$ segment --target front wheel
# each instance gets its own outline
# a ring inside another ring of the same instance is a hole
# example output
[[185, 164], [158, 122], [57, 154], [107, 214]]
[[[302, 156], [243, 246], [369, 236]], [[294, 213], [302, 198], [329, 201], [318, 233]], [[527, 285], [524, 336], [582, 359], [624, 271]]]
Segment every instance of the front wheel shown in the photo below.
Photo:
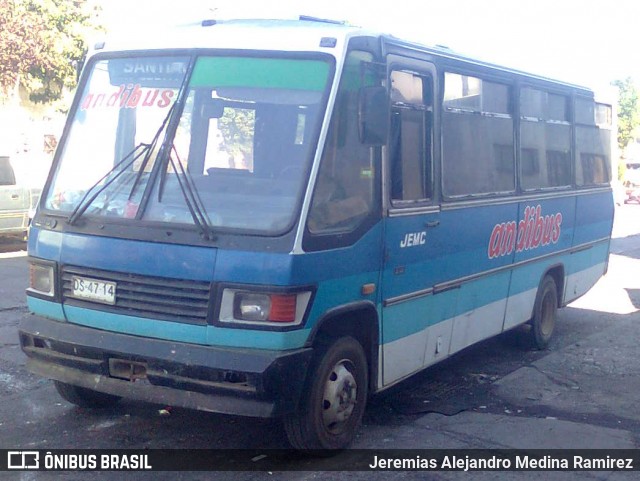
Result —
[[531, 326], [530, 339], [533, 346], [541, 350], [546, 349], [554, 331], [556, 322], [558, 302], [558, 295], [555, 280], [550, 276], [545, 276], [539, 288], [535, 302], [533, 316], [530, 322]]
[[320, 352], [310, 371], [300, 411], [284, 419], [284, 425], [289, 441], [294, 448], [305, 451], [343, 449], [352, 441], [361, 423], [366, 406], [368, 375], [366, 356], [360, 343], [351, 337], [344, 337], [337, 340]]
[[71, 403], [80, 407], [91, 408], [105, 408], [113, 406], [121, 399], [119, 396], [103, 393], [86, 388], [65, 383], [58, 381], [54, 381], [56, 389], [62, 398]]

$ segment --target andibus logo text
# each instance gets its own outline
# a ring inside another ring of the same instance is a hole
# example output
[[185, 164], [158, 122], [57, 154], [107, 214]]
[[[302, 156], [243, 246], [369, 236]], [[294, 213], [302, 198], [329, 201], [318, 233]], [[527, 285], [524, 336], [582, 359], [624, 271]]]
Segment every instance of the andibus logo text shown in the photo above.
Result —
[[530, 250], [551, 244], [555, 244], [560, 240], [561, 226], [563, 218], [561, 212], [543, 216], [541, 205], [536, 206], [526, 206], [522, 220], [518, 222], [514, 221], [497, 224], [493, 228], [488, 247], [488, 257], [492, 259], [518, 252]]

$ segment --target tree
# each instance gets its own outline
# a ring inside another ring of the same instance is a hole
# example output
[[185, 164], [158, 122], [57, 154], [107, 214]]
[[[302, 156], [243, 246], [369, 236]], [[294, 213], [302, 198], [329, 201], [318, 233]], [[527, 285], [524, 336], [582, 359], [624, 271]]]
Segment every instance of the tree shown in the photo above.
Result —
[[73, 88], [76, 83], [76, 66], [82, 59], [86, 51], [85, 39], [90, 31], [98, 28], [92, 26], [97, 10], [92, 1], [82, 0], [0, 0], [0, 99], [10, 97], [17, 87], [25, 88], [31, 101], [45, 103], [59, 99], [66, 88]]
[[255, 122], [255, 111], [246, 109], [236, 109], [228, 108], [224, 110], [224, 115], [218, 120], [218, 127], [223, 137], [224, 143], [224, 148], [234, 162], [239, 161], [244, 163], [244, 165], [237, 164], [233, 168], [246, 168], [253, 171], [253, 146]]
[[618, 88], [618, 134], [617, 138], [619, 147], [622, 152], [634, 138], [634, 131], [640, 124], [640, 97], [637, 89], [632, 79], [629, 76], [626, 80], [614, 80], [613, 85]]

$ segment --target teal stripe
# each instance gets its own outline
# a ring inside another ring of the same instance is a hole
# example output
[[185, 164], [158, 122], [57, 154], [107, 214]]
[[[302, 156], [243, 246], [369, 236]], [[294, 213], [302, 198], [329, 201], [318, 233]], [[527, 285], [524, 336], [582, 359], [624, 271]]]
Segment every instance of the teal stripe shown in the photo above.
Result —
[[456, 307], [456, 315], [461, 315], [495, 302], [500, 301], [508, 297], [509, 293], [509, 286], [511, 275], [510, 271], [504, 271], [489, 277], [479, 279], [476, 281], [463, 284], [459, 289]]
[[454, 289], [435, 295], [429, 295], [404, 302], [385, 308], [384, 313], [382, 342], [386, 344], [421, 331], [433, 325], [454, 317], [456, 313], [455, 308], [459, 290]]
[[316, 91], [323, 91], [326, 85], [330, 67], [328, 63], [324, 61], [301, 59], [265, 58], [245, 57], [201, 57], [196, 64], [190, 85], [194, 87], [246, 87], [292, 89]]
[[401, 303], [387, 308], [384, 312], [383, 342], [388, 343], [419, 332], [431, 326], [506, 298], [510, 274], [508, 271], [503, 273], [464, 284], [459, 288]]
[[76, 324], [97, 329], [145, 337], [188, 343], [229, 347], [237, 347], [276, 350], [284, 350], [303, 346], [310, 332], [305, 329], [287, 332], [260, 331], [239, 328], [239, 329], [220, 328], [213, 326], [201, 326], [114, 314], [101, 311], [93, 310], [70, 306], [66, 306], [65, 310], [70, 321]]
[[221, 346], [275, 350], [282, 350], [295, 349], [303, 346], [308, 338], [310, 331], [307, 329], [303, 329], [286, 332], [262, 331], [245, 329], [245, 328], [232, 329], [210, 326], [207, 328], [208, 340], [207, 344], [212, 345]]
[[609, 240], [593, 246], [589, 249], [575, 253], [569, 256], [569, 259], [567, 263], [567, 274], [574, 274], [578, 272], [586, 270], [596, 265], [604, 262], [608, 259], [609, 249]]
[[567, 275], [578, 274], [606, 261], [608, 250], [608, 243], [602, 243], [584, 251], [547, 258], [543, 261], [530, 263], [510, 271], [505, 271], [490, 277], [483, 278], [463, 284], [460, 288], [411, 300], [386, 308], [384, 312], [382, 341], [385, 344], [419, 332], [433, 325], [473, 311], [505, 298], [510, 284], [509, 296], [514, 296], [537, 288], [544, 273], [552, 265], [563, 264]]
[[200, 326], [148, 319], [144, 318], [120, 315], [109, 313], [103, 311], [86, 309], [72, 306], [64, 306], [70, 323], [77, 324], [102, 330], [111, 331], [146, 337], [157, 338], [189, 343], [205, 344], [206, 336], [206, 326]]
[[48, 301], [33, 297], [27, 295], [27, 306], [31, 313], [59, 321], [66, 321], [61, 304], [56, 302]]

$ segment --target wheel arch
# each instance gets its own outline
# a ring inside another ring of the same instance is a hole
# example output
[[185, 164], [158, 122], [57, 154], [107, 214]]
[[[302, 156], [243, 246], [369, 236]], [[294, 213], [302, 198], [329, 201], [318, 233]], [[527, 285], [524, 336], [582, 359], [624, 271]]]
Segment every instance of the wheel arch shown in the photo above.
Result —
[[379, 313], [374, 303], [370, 301], [360, 301], [333, 308], [323, 314], [313, 328], [306, 343], [306, 347], [314, 347], [328, 338], [335, 339], [346, 336], [350, 336], [356, 339], [362, 346], [367, 358], [369, 376], [368, 387], [369, 391], [374, 390], [377, 382], [378, 371], [379, 321]]
[[542, 276], [539, 283], [538, 290], [547, 276], [552, 277], [556, 285], [558, 305], [557, 307], [563, 307], [564, 303], [565, 277], [565, 269], [564, 264], [559, 263], [549, 267]]

